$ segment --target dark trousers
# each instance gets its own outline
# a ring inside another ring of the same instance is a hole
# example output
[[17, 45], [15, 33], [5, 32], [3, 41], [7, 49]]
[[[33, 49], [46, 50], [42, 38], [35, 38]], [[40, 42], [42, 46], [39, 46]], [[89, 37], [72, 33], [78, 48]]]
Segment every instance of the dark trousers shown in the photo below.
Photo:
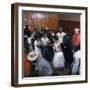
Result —
[[54, 52], [53, 47], [52, 46], [48, 46], [48, 61], [52, 61], [53, 60]]
[[63, 47], [63, 51], [62, 49], [65, 59], [65, 67], [70, 70], [68, 71], [71, 71], [71, 65], [73, 61], [73, 57], [72, 48], [68, 47], [64, 48]]
[[42, 54], [45, 59], [48, 60], [48, 48], [47, 47], [43, 47], [42, 50]]

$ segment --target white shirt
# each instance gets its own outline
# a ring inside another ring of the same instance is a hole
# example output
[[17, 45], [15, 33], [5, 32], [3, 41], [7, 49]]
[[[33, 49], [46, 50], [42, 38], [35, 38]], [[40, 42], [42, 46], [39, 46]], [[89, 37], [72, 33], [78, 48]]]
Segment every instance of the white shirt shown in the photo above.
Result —
[[41, 41], [34, 40], [36, 41], [34, 42], [35, 52], [40, 56], [42, 56], [41, 49], [42, 48], [37, 47], [41, 45]]
[[50, 40], [46, 37], [47, 38], [43, 37], [41, 38], [42, 44], [43, 46], [47, 46], [49, 41]]
[[60, 43], [64, 42], [63, 41], [63, 37], [67, 34], [63, 32], [60, 33], [59, 31], [56, 35], [58, 38]]

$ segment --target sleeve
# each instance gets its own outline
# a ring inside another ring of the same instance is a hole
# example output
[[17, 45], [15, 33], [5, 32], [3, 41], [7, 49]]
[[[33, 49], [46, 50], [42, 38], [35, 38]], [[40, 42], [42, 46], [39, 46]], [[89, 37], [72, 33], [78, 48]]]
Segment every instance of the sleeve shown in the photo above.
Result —
[[49, 44], [49, 39], [47, 37], [47, 41]]
[[56, 35], [58, 38], [59, 34], [59, 33], [57, 33]]

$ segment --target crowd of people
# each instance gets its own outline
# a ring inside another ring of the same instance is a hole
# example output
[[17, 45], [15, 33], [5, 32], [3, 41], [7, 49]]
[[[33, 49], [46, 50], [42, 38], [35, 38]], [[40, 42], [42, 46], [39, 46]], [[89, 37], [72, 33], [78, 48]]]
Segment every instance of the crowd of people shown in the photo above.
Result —
[[68, 75], [80, 75], [80, 62], [81, 58], [80, 41], [80, 33], [79, 28], [75, 28], [74, 30], [75, 32], [71, 37], [68, 32], [64, 32], [63, 28], [61, 26], [57, 32], [53, 32], [53, 30], [48, 30], [48, 28], [44, 29], [39, 29], [41, 30], [36, 29], [32, 31], [30, 31], [28, 30], [28, 26], [27, 24], [24, 28], [24, 53], [27, 53], [27, 57], [28, 61], [30, 61], [32, 65], [31, 75], [29, 76], [49, 76], [60, 75], [60, 73], [55, 73], [57, 72], [61, 72], [67, 70], [68, 70], [67, 76]]

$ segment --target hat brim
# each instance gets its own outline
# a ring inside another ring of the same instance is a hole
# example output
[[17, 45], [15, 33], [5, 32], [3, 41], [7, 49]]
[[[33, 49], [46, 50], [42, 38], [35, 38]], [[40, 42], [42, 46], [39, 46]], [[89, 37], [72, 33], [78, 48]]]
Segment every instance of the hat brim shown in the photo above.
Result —
[[27, 56], [27, 59], [32, 62], [36, 60], [38, 57], [37, 53], [34, 57], [31, 57], [29, 56], [30, 52]]

